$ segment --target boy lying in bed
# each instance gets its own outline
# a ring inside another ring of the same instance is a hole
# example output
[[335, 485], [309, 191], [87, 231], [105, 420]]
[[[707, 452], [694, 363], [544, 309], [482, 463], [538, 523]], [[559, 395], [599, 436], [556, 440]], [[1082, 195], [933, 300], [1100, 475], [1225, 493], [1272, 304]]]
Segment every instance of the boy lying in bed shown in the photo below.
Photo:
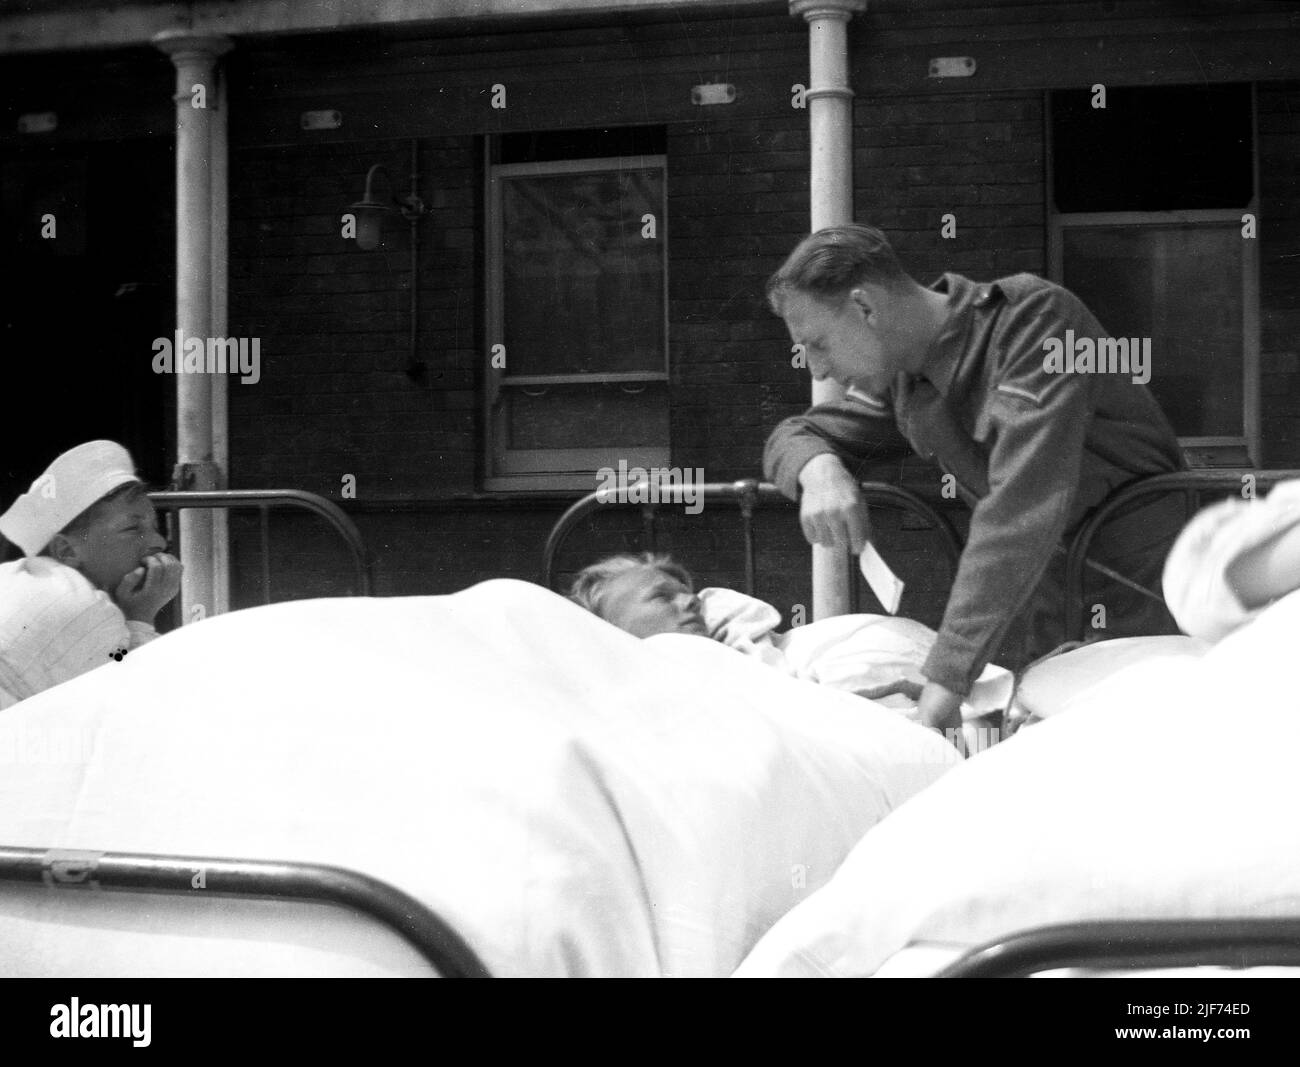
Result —
[[0, 565], [0, 709], [122, 656], [157, 636], [153, 625], [156, 614], [179, 592], [181, 563], [163, 551], [167, 544], [158, 532], [154, 510], [126, 449], [111, 441], [92, 441], [65, 452], [0, 517], [0, 532], [24, 552], [22, 559]]
[[[826, 619], [779, 634], [780, 614], [773, 606], [734, 590], [710, 587], [696, 592], [691, 574], [668, 556], [648, 553], [616, 555], [587, 567], [574, 578], [569, 597], [592, 613], [635, 636], [644, 638], [664, 633], [683, 633], [709, 637], [792, 676], [850, 691], [899, 709], [913, 710], [925, 681], [921, 669], [936, 633], [914, 620], [870, 615], [849, 615]], [[964, 712], [968, 718], [1006, 706], [1012, 680], [1010, 673], [990, 665], [973, 688]]]

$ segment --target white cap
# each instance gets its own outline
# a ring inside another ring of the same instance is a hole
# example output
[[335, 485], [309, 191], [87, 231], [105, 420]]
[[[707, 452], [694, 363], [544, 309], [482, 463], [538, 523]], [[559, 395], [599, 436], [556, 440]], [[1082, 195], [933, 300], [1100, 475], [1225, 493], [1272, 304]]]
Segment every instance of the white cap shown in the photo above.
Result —
[[99, 440], [80, 445], [60, 455], [32, 485], [28, 492], [19, 496], [0, 518], [0, 533], [23, 550], [26, 556], [36, 556], [53, 537], [90, 506], [124, 484], [138, 481], [131, 456], [125, 448], [113, 441]]

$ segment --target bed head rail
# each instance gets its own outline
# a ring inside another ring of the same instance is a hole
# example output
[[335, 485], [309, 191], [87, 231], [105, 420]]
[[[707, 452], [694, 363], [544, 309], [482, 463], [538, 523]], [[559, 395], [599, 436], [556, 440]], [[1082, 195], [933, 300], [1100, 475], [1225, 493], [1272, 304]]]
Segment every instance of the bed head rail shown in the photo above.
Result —
[[344, 543], [352, 559], [357, 595], [370, 596], [373, 591], [373, 565], [360, 532], [353, 521], [338, 505], [323, 497], [306, 491], [287, 489], [247, 489], [242, 490], [192, 491], [171, 491], [153, 492], [148, 495], [157, 508], [169, 512], [190, 508], [225, 509], [258, 509], [260, 519], [260, 551], [263, 603], [270, 603], [269, 514], [271, 510], [304, 510], [322, 518]]
[[[385, 882], [345, 868], [304, 863], [50, 849], [0, 847], [0, 882], [45, 885], [53, 890], [108, 890], [163, 894], [324, 903], [359, 911], [394, 931], [421, 954], [442, 977], [491, 977], [486, 967], [456, 931], [422, 902]], [[204, 882], [201, 892], [194, 889], [193, 879], [201, 870]]]
[[1300, 918], [1281, 918], [1156, 920], [1119, 920], [1054, 925], [1018, 932], [970, 950], [935, 976], [955, 978], [1023, 977], [1059, 968], [1081, 968], [1105, 970], [1158, 969], [1197, 966], [1253, 967], [1258, 966], [1300, 966]]
[[[1145, 478], [1122, 487], [1103, 500], [1076, 533], [1067, 555], [1065, 601], [1067, 640], [1075, 641], [1084, 639], [1086, 608], [1083, 584], [1084, 565], [1096, 566], [1087, 557], [1099, 528], [1118, 510], [1140, 499], [1176, 493], [1183, 493], [1187, 520], [1201, 507], [1200, 493], [1214, 491], [1222, 492], [1239, 491], [1247, 485], [1262, 492], [1282, 481], [1300, 478], [1300, 470], [1273, 469], [1269, 470], [1225, 469], [1174, 472]], [[1163, 592], [1130, 582], [1153, 597], [1163, 602]]]
[[[691, 499], [733, 502], [737, 507], [742, 529], [746, 594], [756, 595], [756, 557], [753, 521], [757, 506], [792, 504], [774, 485], [753, 479], [743, 479], [730, 483], [707, 483], [691, 486], [660, 484], [655, 486], [656, 503], [633, 503], [610, 499], [604, 490], [597, 490], [584, 496], [567, 509], [552, 529], [545, 546], [542, 565], [542, 583], [549, 589], [555, 590], [557, 578], [555, 563], [561, 546], [578, 523], [601, 507], [640, 507], [642, 511], [642, 549], [651, 551], [655, 549], [657, 511], [660, 504], [688, 503], [687, 492]], [[867, 505], [893, 507], [909, 512], [939, 532], [950, 564], [954, 571], [962, 549], [961, 541], [950, 521], [914, 492], [887, 483], [868, 481], [860, 484]], [[850, 611], [858, 611], [859, 587], [855, 580], [850, 589]], [[852, 560], [850, 573], [857, 574], [856, 560]]]

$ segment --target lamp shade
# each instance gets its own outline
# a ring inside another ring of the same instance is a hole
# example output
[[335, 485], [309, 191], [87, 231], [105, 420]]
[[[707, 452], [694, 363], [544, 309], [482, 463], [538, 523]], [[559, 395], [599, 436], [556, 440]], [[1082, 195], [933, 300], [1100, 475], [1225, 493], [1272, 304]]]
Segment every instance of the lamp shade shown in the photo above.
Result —
[[356, 217], [356, 233], [355, 238], [358, 248], [368, 251], [378, 248], [381, 240], [381, 227], [384, 216], [392, 210], [383, 204], [371, 199], [366, 199], [351, 205], [348, 210]]

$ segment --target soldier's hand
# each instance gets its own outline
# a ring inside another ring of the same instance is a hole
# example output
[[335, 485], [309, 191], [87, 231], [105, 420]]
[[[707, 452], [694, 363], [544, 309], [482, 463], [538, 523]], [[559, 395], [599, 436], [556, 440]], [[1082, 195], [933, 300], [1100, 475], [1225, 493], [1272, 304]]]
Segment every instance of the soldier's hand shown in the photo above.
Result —
[[868, 511], [857, 482], [836, 456], [826, 453], [813, 457], [798, 474], [802, 492], [800, 506], [800, 520], [803, 532], [809, 543], [846, 548], [856, 554], [861, 552], [871, 537]]
[[962, 731], [961, 707], [962, 697], [936, 682], [928, 681], [922, 691], [917, 707], [918, 719], [922, 725], [939, 731], [965, 755], [965, 746]]

